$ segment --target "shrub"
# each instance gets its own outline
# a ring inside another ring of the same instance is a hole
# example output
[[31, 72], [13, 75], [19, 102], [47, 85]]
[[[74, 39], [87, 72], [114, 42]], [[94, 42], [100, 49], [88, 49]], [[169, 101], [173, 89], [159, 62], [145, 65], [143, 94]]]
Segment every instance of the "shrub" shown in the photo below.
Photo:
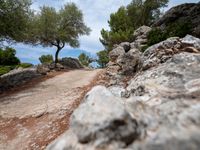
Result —
[[98, 58], [97, 62], [100, 66], [101, 68], [105, 68], [107, 63], [109, 62], [108, 51], [107, 50], [103, 50], [97, 53]]
[[78, 58], [82, 65], [86, 66], [90, 66], [88, 65], [93, 62], [92, 58], [91, 58], [84, 53], [81, 53]]
[[33, 64], [29, 63], [22, 63], [18, 65], [17, 64], [17, 68], [22, 67], [22, 68], [26, 68], [33, 67]]
[[187, 35], [187, 34], [191, 34], [192, 30], [191, 31], [191, 26], [188, 22], [180, 21], [176, 21], [178, 22], [171, 23], [166, 26], [165, 29], [162, 30], [158, 28], [151, 29], [153, 30], [149, 32], [148, 37], [147, 35], [148, 41], [147, 45], [148, 47], [150, 46], [158, 43], [165, 40], [170, 37], [179, 37], [181, 38]]
[[4, 48], [6, 49], [0, 49], [0, 65], [7, 66], [17, 65], [20, 64], [20, 60], [15, 56], [16, 54], [16, 50], [12, 48], [8, 47]]
[[148, 42], [147, 45], [150, 46], [160, 42], [166, 39], [167, 38], [167, 34], [160, 29], [159, 28], [156, 28], [152, 29], [149, 33], [147, 37], [148, 38]]
[[53, 61], [53, 56], [51, 55], [42, 55], [39, 59], [42, 64], [48, 63], [52, 63]]
[[7, 73], [11, 70], [13, 69], [9, 66], [0, 66], [0, 76]]

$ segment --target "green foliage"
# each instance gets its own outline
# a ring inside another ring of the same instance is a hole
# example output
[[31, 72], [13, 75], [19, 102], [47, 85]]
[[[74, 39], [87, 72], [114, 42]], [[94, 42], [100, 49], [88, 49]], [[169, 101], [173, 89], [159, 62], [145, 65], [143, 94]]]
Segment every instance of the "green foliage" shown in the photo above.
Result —
[[51, 55], [42, 55], [39, 59], [42, 64], [48, 63], [52, 63], [53, 61], [53, 56]]
[[90, 30], [84, 23], [83, 19], [83, 15], [82, 13], [74, 3], [69, 3], [57, 12], [54, 8], [45, 6], [41, 8], [40, 13], [39, 13], [33, 18], [32, 23], [33, 28], [29, 34], [31, 38], [28, 39], [28, 42], [34, 44], [40, 44], [44, 46], [55, 46], [57, 47], [57, 51], [55, 57], [55, 62], [59, 61], [58, 60], [58, 54], [63, 47], [67, 44], [68, 44], [72, 47], [78, 47], [79, 45], [79, 37], [83, 35], [88, 35], [90, 31]]
[[158, 43], [166, 39], [167, 37], [167, 35], [165, 31], [164, 32], [160, 29], [158, 28], [154, 28], [156, 29], [152, 29], [149, 33], [147, 37], [148, 41], [147, 45], [150, 46], [154, 44]]
[[29, 18], [31, 14], [32, 14], [30, 9], [31, 1], [32, 0], [0, 0], [0, 41], [1, 43], [0, 44], [4, 44], [1, 42], [5, 41], [11, 42], [12, 41], [20, 41], [20, 42], [24, 40], [26, 32], [27, 32], [29, 25]]
[[177, 21], [179, 22], [173, 22], [175, 23], [168, 24], [166, 28], [162, 30], [158, 28], [155, 28], [149, 33], [147, 39], [148, 37], [148, 44], [147, 42], [148, 47], [150, 46], [158, 43], [165, 40], [170, 37], [179, 37], [181, 38], [185, 36], [186, 35], [191, 33], [191, 27], [189, 23], [187, 22], [181, 21]]
[[108, 51], [106, 50], [101, 50], [103, 51], [99, 51], [97, 54], [98, 58], [97, 62], [100, 66], [101, 68], [105, 68], [107, 63], [109, 62]]
[[93, 60], [88, 56], [84, 53], [81, 53], [78, 58], [82, 65], [87, 66], [89, 66], [90, 62], [91, 64]]
[[7, 73], [11, 70], [13, 69], [9, 66], [0, 66], [0, 76]]
[[0, 49], [0, 65], [9, 66], [16, 65], [20, 64], [20, 60], [15, 56], [16, 54], [16, 50], [12, 48], [7, 47], [4, 49]]
[[26, 68], [33, 67], [33, 64], [29, 63], [22, 63], [16, 66], [18, 69], [19, 67]]
[[117, 12], [110, 15], [110, 20], [107, 22], [109, 23], [110, 31], [103, 29], [101, 30], [101, 34], [102, 38], [100, 38], [101, 43], [103, 44], [106, 50], [111, 50], [114, 45], [126, 41], [130, 42], [133, 41], [133, 34], [134, 30], [143, 25], [150, 25], [153, 21], [159, 17], [161, 13], [160, 10], [161, 7], [165, 7], [168, 2], [168, 0], [145, 0], [147, 1], [139, 0], [132, 0], [132, 2], [126, 7], [120, 7]]

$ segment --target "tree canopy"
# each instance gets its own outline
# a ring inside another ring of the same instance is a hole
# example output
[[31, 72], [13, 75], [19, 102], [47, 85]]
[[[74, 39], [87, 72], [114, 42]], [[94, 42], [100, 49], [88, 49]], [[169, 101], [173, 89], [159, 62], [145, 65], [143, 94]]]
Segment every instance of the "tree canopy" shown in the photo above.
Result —
[[1, 45], [3, 41], [11, 42], [15, 41], [20, 42], [24, 40], [26, 32], [28, 31], [29, 25], [29, 19], [32, 14], [31, 9], [30, 11], [31, 0], [0, 0], [0, 39]]
[[93, 59], [89, 57], [89, 56], [84, 53], [81, 53], [78, 58], [82, 65], [87, 66], [89, 66], [90, 63], [92, 63]]
[[97, 54], [98, 58], [97, 63], [99, 64], [100, 68], [105, 68], [107, 63], [109, 62], [108, 51], [106, 50], [101, 50], [103, 51], [99, 51]]
[[143, 25], [151, 25], [155, 19], [159, 17], [161, 13], [160, 8], [165, 7], [168, 2], [168, 0], [132, 0], [132, 2], [126, 7], [120, 7], [116, 13], [112, 13], [110, 16], [110, 20], [108, 22], [111, 31], [103, 29], [102, 30], [101, 32], [102, 38], [100, 38], [101, 43], [105, 46], [105, 49], [110, 50], [112, 49], [113, 45], [118, 44], [125, 41], [132, 41], [134, 37], [133, 38], [133, 34], [134, 30]]
[[39, 44], [45, 47], [48, 46], [53, 46], [57, 47], [57, 50], [55, 56], [55, 63], [59, 62], [58, 61], [58, 55], [61, 49], [67, 44], [71, 46], [72, 47], [78, 47], [79, 45], [79, 40], [78, 40], [81, 35], [88, 35], [90, 31], [90, 27], [89, 29], [85, 24], [83, 20], [83, 15], [82, 13], [74, 3], [69, 3], [57, 12], [54, 8], [45, 6], [41, 7], [40, 13], [39, 13], [33, 18], [32, 23], [33, 28], [30, 33], [29, 35], [30, 39], [28, 39], [28, 42], [32, 44]]

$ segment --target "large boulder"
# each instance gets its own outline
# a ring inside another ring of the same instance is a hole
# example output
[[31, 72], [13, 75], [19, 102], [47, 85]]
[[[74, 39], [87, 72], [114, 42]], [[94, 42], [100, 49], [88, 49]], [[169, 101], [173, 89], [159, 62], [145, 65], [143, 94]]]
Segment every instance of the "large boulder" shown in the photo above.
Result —
[[198, 3], [188, 3], [179, 5], [172, 8], [165, 13], [159, 20], [155, 22], [154, 26], [163, 28], [167, 26], [169, 24], [180, 21], [188, 22], [192, 28], [192, 32], [191, 34], [199, 38], [200, 38], [200, 6], [200, 2]]
[[40, 75], [42, 74], [38, 73], [37, 68], [27, 68], [25, 69], [21, 68], [17, 68], [19, 69], [15, 69], [8, 73], [1, 76], [0, 77], [0, 92], [1, 92], [10, 88], [15, 87], [16, 87], [29, 81], [33, 79], [42, 76]]
[[153, 29], [150, 27], [146, 26], [142, 26], [140, 27], [136, 30], [135, 31], [133, 35], [135, 39], [134, 41], [131, 45], [139, 49], [139, 50], [143, 50], [141, 49], [146, 46], [148, 40], [147, 39], [148, 33]]
[[125, 53], [118, 58], [117, 63], [121, 68], [121, 73], [124, 75], [131, 75], [137, 71], [138, 71], [141, 66], [142, 62], [141, 64], [141, 54], [139, 50], [137, 49], [132, 49], [130, 50], [126, 53]]
[[83, 68], [83, 67], [79, 61], [78, 59], [74, 58], [67, 57], [69, 58], [65, 57], [67, 58], [63, 58], [59, 61], [59, 65], [60, 64], [66, 69], [79, 69]]
[[[72, 133], [67, 136], [64, 136], [65, 139], [61, 139], [49, 146], [51, 150], [59, 146], [60, 141], [65, 141], [65, 144], [63, 145], [60, 144], [60, 149], [65, 149], [69, 148], [76, 149], [91, 149], [92, 146], [94, 150], [99, 147], [103, 147], [111, 143], [115, 143], [119, 147], [123, 147], [133, 142], [139, 135], [138, 125], [136, 120], [132, 119], [126, 110], [119, 98], [114, 96], [109, 90], [102, 86], [96, 86], [85, 96], [85, 100], [79, 107], [72, 115], [71, 120], [71, 127]], [[66, 141], [67, 137], [69, 138], [69, 136], [74, 138], [76, 144], [70, 141]]]
[[127, 109], [130, 113], [144, 128], [144, 136], [142, 142], [136, 142], [132, 144], [131, 148], [133, 149], [137, 147], [138, 149], [145, 150], [163, 149], [165, 150], [170, 149], [174, 149], [178, 150], [187, 149], [197, 150], [200, 146], [200, 100], [200, 54], [198, 54], [183, 52], [184, 53], [176, 54], [170, 59], [164, 63], [158, 66], [141, 73], [140, 75], [132, 79], [129, 84], [127, 88], [131, 95], [129, 99], [125, 100], [126, 106]]

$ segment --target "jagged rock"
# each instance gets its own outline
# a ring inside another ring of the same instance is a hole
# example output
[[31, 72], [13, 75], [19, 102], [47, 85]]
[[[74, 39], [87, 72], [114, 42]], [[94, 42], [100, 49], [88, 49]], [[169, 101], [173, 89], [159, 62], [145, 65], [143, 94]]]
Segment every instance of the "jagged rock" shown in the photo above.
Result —
[[131, 75], [137, 71], [138, 71], [138, 70], [141, 66], [141, 54], [138, 49], [133, 49], [129, 50], [126, 54], [125, 52], [123, 55], [119, 56], [118, 60], [117, 58], [117, 63], [122, 69], [122, 74], [127, 75]]
[[[102, 86], [96, 86], [89, 92], [87, 94], [83, 103], [79, 107], [72, 115], [71, 120], [71, 127], [72, 133], [67, 135], [54, 143], [48, 148], [51, 149], [61, 146], [59, 149], [63, 149], [67, 147], [75, 149], [92, 149], [91, 146], [94, 149], [105, 146], [111, 143], [116, 143], [119, 147], [123, 147], [129, 144], [135, 140], [139, 136], [139, 132], [137, 128], [137, 124], [136, 120], [132, 119], [125, 109], [124, 105], [122, 103], [119, 98], [114, 96], [109, 90]], [[74, 142], [67, 140], [69, 137], [74, 139]], [[62, 139], [65, 144], [58, 145]]]
[[129, 42], [122, 42], [124, 43], [120, 43], [119, 46], [123, 47], [126, 53], [127, 52], [131, 49], [131, 46]]
[[185, 3], [187, 4], [182, 4], [174, 7], [167, 11], [159, 20], [155, 22], [154, 26], [160, 27], [163, 28], [167, 26], [169, 24], [180, 21], [188, 22], [192, 28], [192, 35], [196, 36], [196, 37], [200, 38], [200, 7], [200, 3]]
[[50, 69], [48, 64], [40, 64], [42, 65], [38, 65], [37, 68], [37, 72], [43, 75], [46, 75], [49, 71], [50, 73]]
[[199, 128], [200, 124], [200, 101], [199, 103], [200, 95], [200, 54], [182, 52], [184, 53], [176, 54], [170, 59], [164, 63], [158, 66], [146, 71], [142, 73], [138, 76], [132, 79], [127, 89], [131, 94], [130, 98], [126, 100], [126, 107], [133, 117], [139, 122], [139, 126], [144, 129], [145, 139], [141, 142], [136, 142], [132, 144], [131, 148], [136, 150], [136, 147], [141, 150], [158, 149], [174, 149], [178, 150], [187, 149], [192, 149], [197, 150], [200, 145], [200, 132]]
[[147, 37], [148, 33], [152, 30], [152, 28], [147, 26], [142, 26], [140, 27], [136, 30], [135, 31], [133, 35], [135, 38], [135, 39], [134, 43], [130, 44], [133, 46], [131, 47], [135, 47], [141, 50], [142, 50], [143, 47], [146, 46], [147, 42]]
[[159, 64], [159, 63], [163, 63], [167, 61], [169, 59], [175, 54], [183, 52], [183, 51], [196, 53], [200, 51], [199, 46], [200, 48], [200, 39], [194, 37], [190, 35], [188, 35], [181, 39], [177, 37], [173, 37], [169, 38], [166, 40], [152, 46], [145, 50], [145, 51], [143, 54], [143, 70], [145, 70], [155, 66]]
[[42, 75], [37, 72], [37, 68], [28, 68], [24, 69], [20, 68], [14, 70], [13, 70], [10, 72], [1, 76], [0, 77], [0, 92], [1, 92], [10, 88], [15, 87], [16, 87], [29, 81]]
[[[129, 115], [125, 110], [123, 104], [108, 90], [104, 87], [98, 86], [92, 89], [86, 96], [85, 102], [73, 113], [71, 121], [71, 127], [74, 132], [77, 136], [80, 143], [94, 143], [99, 146], [108, 142], [117, 141], [123, 145], [130, 144], [138, 135], [137, 126], [137, 122], [133, 119], [131, 119]], [[84, 116], [84, 121], [83, 119]]]
[[200, 39], [190, 35], [186, 35], [185, 37], [181, 39], [181, 43], [185, 46], [184, 47], [188, 46], [186, 47], [192, 47], [198, 50], [199, 52], [200, 50]]
[[109, 53], [109, 57], [111, 62], [116, 62], [116, 61], [119, 56], [124, 54], [125, 52], [124, 48], [120, 46], [119, 46], [114, 49]]
[[83, 67], [79, 61], [78, 59], [74, 58], [72, 58], [68, 57], [70, 58], [65, 57], [67, 58], [63, 58], [58, 62], [66, 69], [79, 69], [83, 68]]

